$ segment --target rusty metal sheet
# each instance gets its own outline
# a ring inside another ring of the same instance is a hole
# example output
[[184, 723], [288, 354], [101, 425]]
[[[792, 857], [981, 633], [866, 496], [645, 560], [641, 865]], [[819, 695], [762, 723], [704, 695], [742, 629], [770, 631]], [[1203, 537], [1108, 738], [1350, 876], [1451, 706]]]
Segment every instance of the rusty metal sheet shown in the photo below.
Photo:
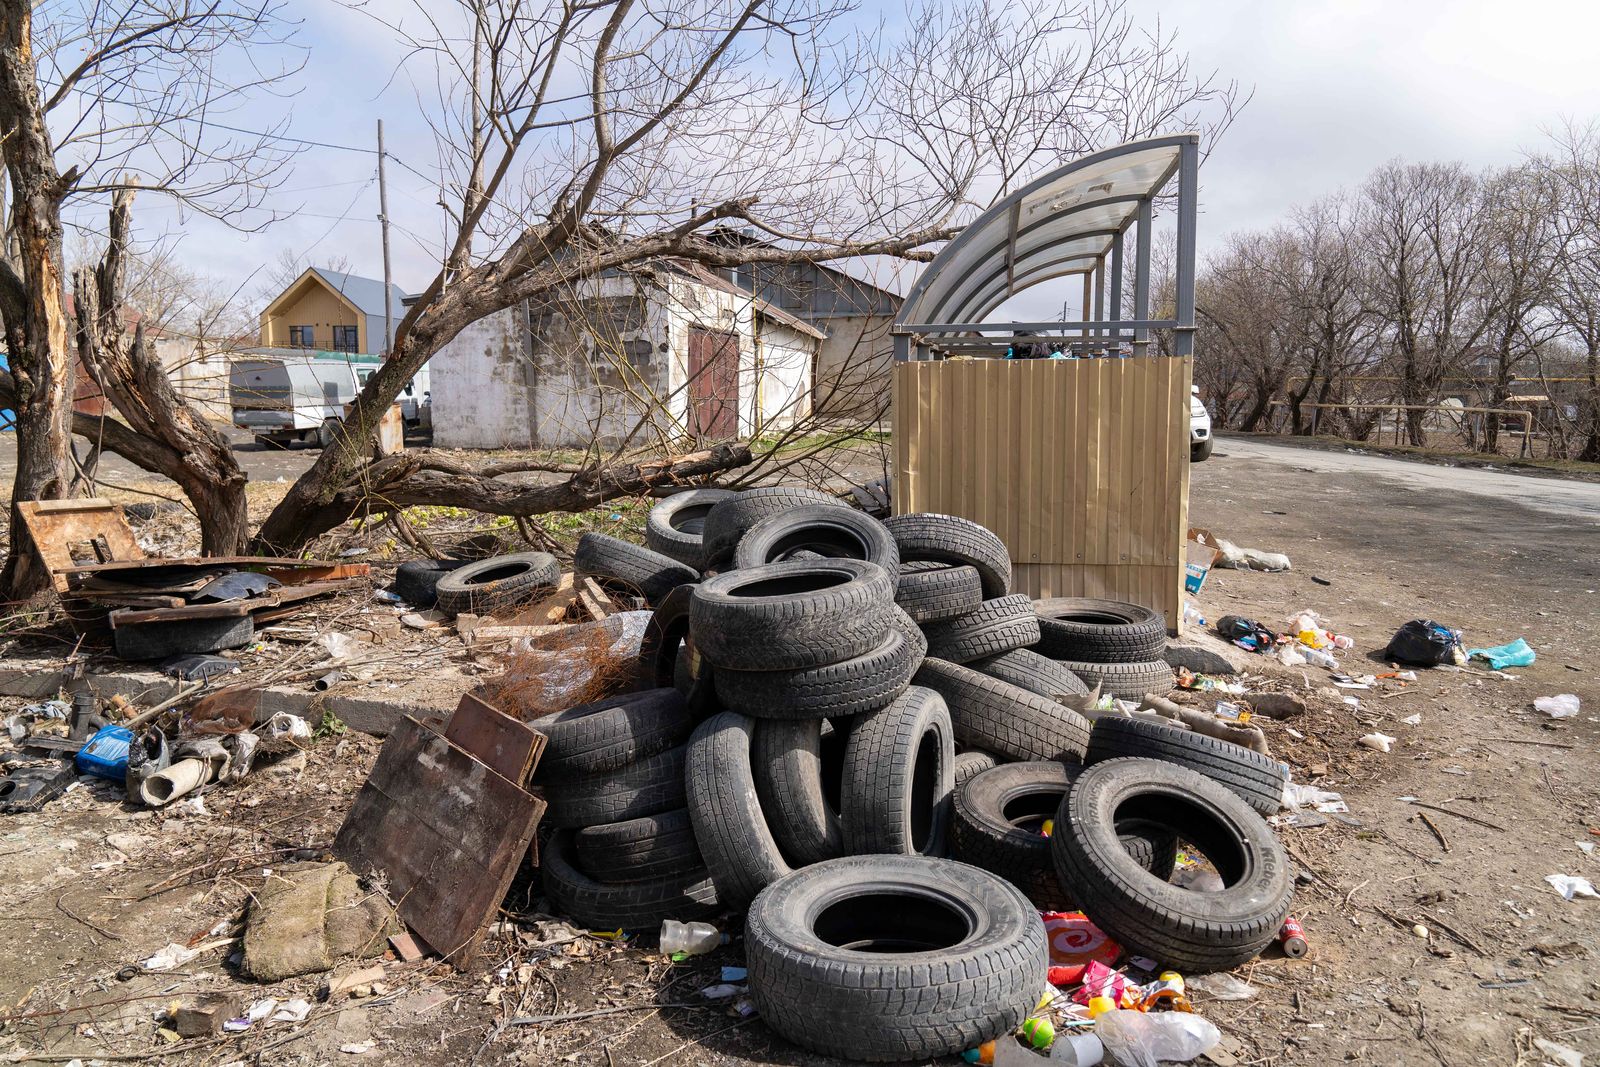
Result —
[[495, 915], [532, 841], [546, 803], [408, 715], [389, 736], [335, 840], [333, 853], [360, 873], [382, 872], [401, 919], [435, 951], [457, 967], [469, 967], [476, 957], [490, 919]]

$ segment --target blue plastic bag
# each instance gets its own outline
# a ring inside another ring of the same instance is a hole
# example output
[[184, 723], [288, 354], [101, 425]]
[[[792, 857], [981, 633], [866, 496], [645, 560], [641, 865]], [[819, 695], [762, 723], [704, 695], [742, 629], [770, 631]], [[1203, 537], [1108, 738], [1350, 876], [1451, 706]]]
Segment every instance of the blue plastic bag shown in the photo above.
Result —
[[1536, 653], [1521, 637], [1512, 642], [1501, 646], [1468, 650], [1469, 659], [1483, 659], [1495, 670], [1532, 665], [1536, 659]]
[[76, 766], [80, 773], [88, 774], [121, 782], [125, 780], [129, 761], [129, 750], [133, 740], [133, 733], [123, 726], [112, 724], [100, 728], [78, 753], [75, 760]]

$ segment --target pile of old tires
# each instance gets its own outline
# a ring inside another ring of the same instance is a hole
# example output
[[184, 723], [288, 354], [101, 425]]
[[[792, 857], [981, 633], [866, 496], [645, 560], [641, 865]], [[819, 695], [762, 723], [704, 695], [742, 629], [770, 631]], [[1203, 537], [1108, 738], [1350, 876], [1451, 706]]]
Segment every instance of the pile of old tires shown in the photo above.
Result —
[[1166, 647], [1166, 621], [1160, 613], [1139, 605], [1099, 599], [1062, 597], [1037, 600], [1032, 606], [1041, 628], [1036, 650], [1075, 674], [1089, 687], [1099, 686], [1103, 693], [1136, 701], [1148, 693], [1164, 694], [1173, 688], [1173, 668], [1162, 658]]
[[[1093, 666], [1159, 662], [1165, 626], [1159, 615], [1087, 622], [1088, 640], [1068, 641], [1074, 607], [1012, 593], [1008, 551], [990, 530], [955, 516], [911, 514], [881, 522], [811, 489], [775, 488], [746, 491], [694, 490], [670, 496], [651, 512], [644, 549], [591, 540], [578, 569], [643, 596], [655, 607], [640, 654], [641, 691], [537, 720], [551, 740], [534, 781], [549, 803], [542, 877], [553, 905], [578, 923], [610, 930], [743, 909], [752, 1000], [774, 1031], [811, 1050], [853, 1059], [918, 1060], [967, 1049], [1017, 1027], [1042, 993], [1048, 955], [1037, 909], [1079, 907], [1130, 950], [1191, 971], [1231, 966], [1275, 935], [1288, 901], [1288, 868], [1257, 810], [1267, 801], [1266, 770], [1193, 735], [1138, 718], [1084, 715], [1064, 704], [1088, 691], [1080, 666], [1100, 684], [1135, 671]], [[1181, 842], [1210, 858], [1227, 883], [1222, 893], [1196, 894], [1168, 883]], [[1147, 688], [1165, 693], [1172, 676], [1146, 672]]]

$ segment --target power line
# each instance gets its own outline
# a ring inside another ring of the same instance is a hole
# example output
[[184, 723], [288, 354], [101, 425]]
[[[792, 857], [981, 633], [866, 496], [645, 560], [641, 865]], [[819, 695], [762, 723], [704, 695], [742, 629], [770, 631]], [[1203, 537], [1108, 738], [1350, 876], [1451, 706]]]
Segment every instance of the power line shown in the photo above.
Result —
[[[350, 145], [343, 145], [236, 127], [218, 122], [211, 122], [210, 125], [232, 132], [248, 135], [273, 139], [296, 144], [364, 154], [378, 155], [377, 149]], [[385, 152], [386, 156], [398, 165], [416, 176], [432, 184], [436, 183], [437, 179], [421, 172], [407, 163], [392, 152]]]

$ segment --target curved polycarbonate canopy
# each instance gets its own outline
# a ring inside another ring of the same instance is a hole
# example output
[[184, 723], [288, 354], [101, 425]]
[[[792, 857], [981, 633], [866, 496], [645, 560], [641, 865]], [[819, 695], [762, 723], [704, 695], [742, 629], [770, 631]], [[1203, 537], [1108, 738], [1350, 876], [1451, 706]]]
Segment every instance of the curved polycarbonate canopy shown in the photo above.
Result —
[[[1150, 327], [1192, 328], [1194, 178], [1197, 165], [1198, 135], [1179, 134], [1132, 142], [1085, 156], [1039, 178], [991, 207], [961, 231], [924, 270], [896, 318], [896, 333], [905, 337], [896, 354], [905, 359], [913, 342], [923, 350], [928, 335], [974, 334], [986, 330], [1082, 329], [1104, 338], [1118, 336], [1124, 327], [1145, 335]], [[1175, 175], [1179, 176], [1179, 318], [1158, 323], [1146, 320], [1149, 241], [1148, 227], [1154, 201]], [[986, 323], [982, 320], [1013, 294], [1045, 281], [1072, 274], [1088, 275], [1095, 284], [1095, 313], [1077, 321], [1054, 323]], [[1121, 275], [1124, 235], [1138, 223], [1140, 230], [1135, 262], [1140, 291], [1135, 294], [1135, 315], [1125, 319], [1121, 313]], [[1103, 317], [1107, 265], [1111, 268], [1110, 318]]]

